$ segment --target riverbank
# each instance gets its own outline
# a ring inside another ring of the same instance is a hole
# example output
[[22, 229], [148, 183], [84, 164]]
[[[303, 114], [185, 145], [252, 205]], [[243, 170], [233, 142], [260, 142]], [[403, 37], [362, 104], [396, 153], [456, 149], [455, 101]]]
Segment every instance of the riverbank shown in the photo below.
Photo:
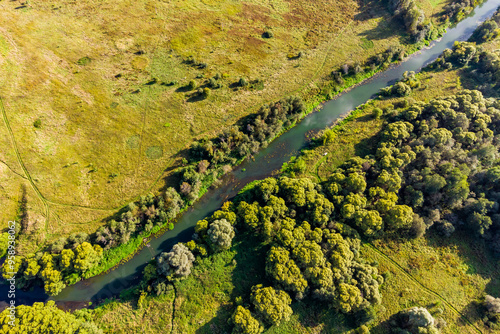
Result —
[[[328, 113], [325, 114], [325, 110], [319, 113], [315, 113], [306, 124], [300, 123], [300, 127], [294, 127], [293, 129], [301, 128], [300, 129], [286, 132], [279, 137], [268, 147], [259, 154], [262, 163], [257, 167], [259, 157], [256, 162], [244, 162], [235, 172], [231, 177], [236, 177], [238, 182], [245, 183], [253, 178], [260, 178], [275, 170], [280, 168], [282, 163], [290, 158], [285, 159], [287, 154], [294, 154], [303, 147], [305, 134], [311, 130], [324, 128], [325, 124], [330, 124], [337, 117], [344, 112], [351, 109], [346, 109], [349, 105], [353, 104], [357, 105], [364, 102], [381, 88], [386, 86], [387, 82], [400, 77], [406, 66], [397, 66], [388, 70], [391, 75], [391, 79], [384, 76], [378, 76], [376, 80], [371, 81], [367, 83], [370, 89], [365, 89], [361, 86], [356, 87], [348, 93], [343, 94], [337, 99], [331, 102], [334, 104], [337, 102], [341, 107], [332, 114]], [[195, 203], [195, 207], [188, 210], [192, 214], [181, 217], [181, 223], [186, 227], [190, 227], [199, 219], [203, 218], [207, 211], [214, 210], [219, 206], [220, 198], [212, 200], [207, 198], [202, 198], [199, 202]], [[127, 265], [123, 265], [128, 268], [126, 273], [114, 273], [117, 275], [117, 280], [131, 276], [135, 273], [139, 263], [145, 263], [152, 257], [144, 249], [141, 253], [144, 255], [138, 259], [135, 264]], [[151, 251], [156, 254], [169, 247], [163, 242], [172, 237], [171, 230], [159, 239], [150, 241], [153, 245]], [[106, 290], [106, 279], [102, 279], [104, 275], [94, 281], [100, 282], [97, 286], [93, 287], [92, 292], [89, 292], [90, 298], [98, 291], [102, 289]], [[231, 189], [238, 186], [230, 183], [226, 185], [229, 189], [225, 189], [215, 190], [212, 194], [219, 194], [226, 198], [231, 195]], [[414, 70], [420, 68], [420, 61], [423, 56], [407, 60], [409, 64], [408, 66]], [[193, 218], [192, 211], [197, 208], [201, 208], [202, 212], [197, 212], [194, 216], [199, 218]], [[74, 300], [70, 293], [61, 298], [68, 300]], [[356, 96], [356, 102], [352, 101], [345, 97], [346, 95], [351, 96]], [[287, 145], [285, 151], [282, 147], [278, 154], [279, 145]], [[270, 155], [273, 156], [272, 162], [265, 157]], [[77, 289], [73, 292], [79, 294], [84, 292]], [[312, 111], [311, 106], [315, 104], [310, 104], [308, 108], [309, 113]], [[112, 282], [116, 276], [109, 276]], [[190, 238], [189, 230], [185, 237]], [[206, 208], [207, 200], [210, 205]], [[177, 234], [185, 230], [176, 231]], [[265, 160], [267, 165], [262, 164]], [[427, 52], [429, 50], [424, 50], [423, 53]], [[89, 285], [93, 282], [87, 282]], [[241, 171], [246, 168], [245, 172]], [[457, 33], [461, 33], [461, 29]], [[293, 139], [293, 143], [289, 141]], [[356, 92], [352, 93], [354, 89]], [[168, 244], [173, 243], [169, 241]]]

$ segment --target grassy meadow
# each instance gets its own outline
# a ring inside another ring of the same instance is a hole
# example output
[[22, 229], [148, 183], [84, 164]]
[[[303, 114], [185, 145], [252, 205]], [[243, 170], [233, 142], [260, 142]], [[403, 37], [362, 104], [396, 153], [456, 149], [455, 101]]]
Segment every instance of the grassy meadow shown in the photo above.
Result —
[[[335, 1], [331, 0], [315, 3], [292, 0], [261, 1], [197, 0], [160, 2], [111, 0], [107, 1], [0, 3], [0, 77], [3, 124], [0, 128], [0, 199], [3, 209], [0, 218], [4, 220], [17, 218], [24, 185], [27, 202], [29, 233], [20, 252], [32, 251], [47, 241], [76, 232], [92, 232], [123, 205], [150, 191], [155, 192], [169, 184], [169, 176], [179, 164], [185, 148], [195, 139], [213, 136], [242, 117], [255, 112], [260, 105], [293, 94], [309, 98], [321, 93], [322, 82], [332, 70], [346, 63], [361, 62], [407, 39], [402, 28], [378, 2]], [[220, 88], [212, 90], [209, 98], [201, 99], [186, 86], [193, 79], [197, 87], [205, 87], [208, 78], [219, 77]], [[417, 1], [428, 17], [436, 18], [445, 1]], [[259, 80], [264, 83], [253, 88], [240, 88], [235, 85], [241, 77], [251, 82]], [[263, 32], [270, 32], [273, 38], [263, 38]]]

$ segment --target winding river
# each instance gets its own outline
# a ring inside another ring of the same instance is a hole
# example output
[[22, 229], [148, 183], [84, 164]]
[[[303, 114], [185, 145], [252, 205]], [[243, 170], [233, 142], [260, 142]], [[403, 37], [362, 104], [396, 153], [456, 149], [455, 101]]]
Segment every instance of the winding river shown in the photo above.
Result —
[[[90, 301], [96, 301], [115, 296], [125, 289], [138, 282], [143, 268], [153, 257], [164, 251], [169, 251], [175, 243], [190, 241], [197, 221], [209, 215], [220, 207], [224, 201], [232, 198], [247, 183], [270, 176], [302, 148], [306, 145], [308, 132], [326, 128], [342, 115], [367, 101], [382, 88], [392, 84], [401, 77], [405, 71], [417, 71], [434, 60], [447, 48], [451, 48], [454, 42], [466, 40], [480, 23], [491, 16], [500, 4], [500, 0], [490, 0], [477, 7], [471, 15], [452, 28], [439, 40], [434, 42], [427, 48], [413, 55], [397, 65], [393, 66], [323, 105], [321, 111], [310, 114], [294, 127], [282, 135], [255, 156], [254, 161], [246, 161], [224, 178], [222, 183], [218, 188], [209, 190], [205, 195], [181, 216], [172, 231], [168, 231], [159, 237], [150, 241], [149, 247], [145, 247], [130, 260], [108, 273], [85, 280], [66, 288], [57, 296], [52, 299], [71, 308], [71, 303], [86, 304]], [[44, 301], [48, 299], [41, 289], [27, 292], [16, 291], [16, 304], [31, 304], [37, 301]], [[0, 301], [7, 301], [7, 286], [3, 284], [0, 288]]]

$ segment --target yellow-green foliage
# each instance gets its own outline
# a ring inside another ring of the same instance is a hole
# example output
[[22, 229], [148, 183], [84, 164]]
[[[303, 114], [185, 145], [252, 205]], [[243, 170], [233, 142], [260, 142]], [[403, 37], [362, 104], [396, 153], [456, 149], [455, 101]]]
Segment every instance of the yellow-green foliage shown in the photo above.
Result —
[[72, 333], [93, 334], [98, 334], [103, 332], [93, 322], [89, 322], [83, 319], [76, 317], [72, 314], [61, 310], [57, 308], [54, 301], [48, 301], [46, 304], [42, 303], [34, 303], [33, 306], [19, 305], [12, 311], [8, 308], [0, 313], [0, 332], [4, 333], [17, 334], [37, 333], [42, 334], [47, 333], [74, 334]]
[[[398, 43], [397, 23], [390, 21], [384, 6], [371, 3], [366, 5], [377, 15], [371, 16], [353, 0], [342, 2], [330, 0], [310, 6], [308, 2], [250, 0], [245, 2], [201, 0], [157, 2], [117, 0], [103, 5], [92, 0], [74, 2], [45, 1], [29, 3], [20, 11], [13, 2], [1, 2], [0, 33], [0, 83], [5, 114], [13, 133], [0, 126], [0, 145], [4, 148], [0, 170], [2, 218], [9, 219], [15, 216], [20, 183], [27, 185], [30, 242], [21, 237], [22, 252], [34, 251], [47, 240], [81, 231], [92, 232], [115, 210], [140, 195], [163, 186], [159, 180], [168, 175], [164, 170], [178, 166], [175, 155], [197, 137], [212, 136], [241, 117], [256, 111], [258, 106], [291, 94], [317, 96], [318, 88], [332, 70], [347, 62], [362, 61]], [[212, 89], [203, 99], [196, 99], [182, 88], [192, 80], [200, 87], [214, 76], [221, 88]], [[233, 90], [230, 86], [243, 76], [250, 85]], [[360, 36], [374, 29], [378, 31], [376, 40]], [[273, 31], [273, 38], [261, 38], [265, 30]], [[261, 79], [258, 89], [253, 89], [253, 80]], [[286, 55], [290, 53], [301, 57], [289, 60]], [[373, 44], [373, 48], [364, 49], [362, 45]], [[360, 12], [363, 19], [355, 18]]]

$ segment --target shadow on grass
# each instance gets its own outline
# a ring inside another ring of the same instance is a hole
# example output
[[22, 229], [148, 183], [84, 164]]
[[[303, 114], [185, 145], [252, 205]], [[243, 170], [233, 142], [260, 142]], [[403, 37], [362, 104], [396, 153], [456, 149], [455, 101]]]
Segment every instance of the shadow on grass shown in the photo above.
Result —
[[174, 91], [180, 93], [185, 93], [193, 90], [189, 85], [186, 85], [184, 86], [179, 87]]
[[385, 6], [381, 6], [379, 1], [371, 0], [360, 0], [359, 3], [361, 6], [361, 11], [354, 16], [355, 21], [364, 21], [384, 16], [387, 12]]
[[[361, 140], [354, 146], [355, 151], [355, 155], [360, 157], [364, 157], [368, 155], [374, 155], [376, 152], [378, 144], [380, 140], [380, 131], [379, 133]], [[356, 122], [367, 122], [373, 119], [372, 115], [368, 114], [361, 117], [356, 120]]]
[[[468, 267], [466, 274], [471, 275], [475, 274], [479, 275], [485, 280], [489, 281], [485, 288], [484, 293], [496, 297], [500, 297], [500, 268], [498, 265], [498, 260], [489, 248], [487, 243], [484, 239], [479, 237], [464, 230], [458, 230], [448, 239], [441, 237], [434, 233], [430, 233], [428, 236], [429, 245], [436, 247], [442, 247], [452, 244], [456, 245], [458, 254]], [[467, 319], [481, 327], [481, 320], [485, 315], [486, 311], [481, 300], [471, 300], [466, 306], [459, 310]]]
[[233, 249], [236, 253], [232, 261], [227, 263], [226, 266], [235, 265], [231, 275], [231, 283], [234, 287], [230, 294], [230, 299], [233, 303], [228, 303], [219, 308], [215, 317], [196, 331], [196, 333], [229, 333], [232, 327], [230, 320], [236, 306], [233, 302], [238, 297], [242, 297], [244, 306], [250, 304], [250, 297], [251, 287], [258, 284], [270, 285], [265, 276], [265, 260], [268, 246], [261, 243], [257, 237], [249, 233], [241, 233], [234, 242]]
[[202, 95], [204, 94], [198, 94], [200, 93], [196, 92], [192, 94], [191, 94], [189, 98], [188, 97], [187, 102], [191, 103], [196, 102], [198, 102], [203, 100], [206, 98]]

